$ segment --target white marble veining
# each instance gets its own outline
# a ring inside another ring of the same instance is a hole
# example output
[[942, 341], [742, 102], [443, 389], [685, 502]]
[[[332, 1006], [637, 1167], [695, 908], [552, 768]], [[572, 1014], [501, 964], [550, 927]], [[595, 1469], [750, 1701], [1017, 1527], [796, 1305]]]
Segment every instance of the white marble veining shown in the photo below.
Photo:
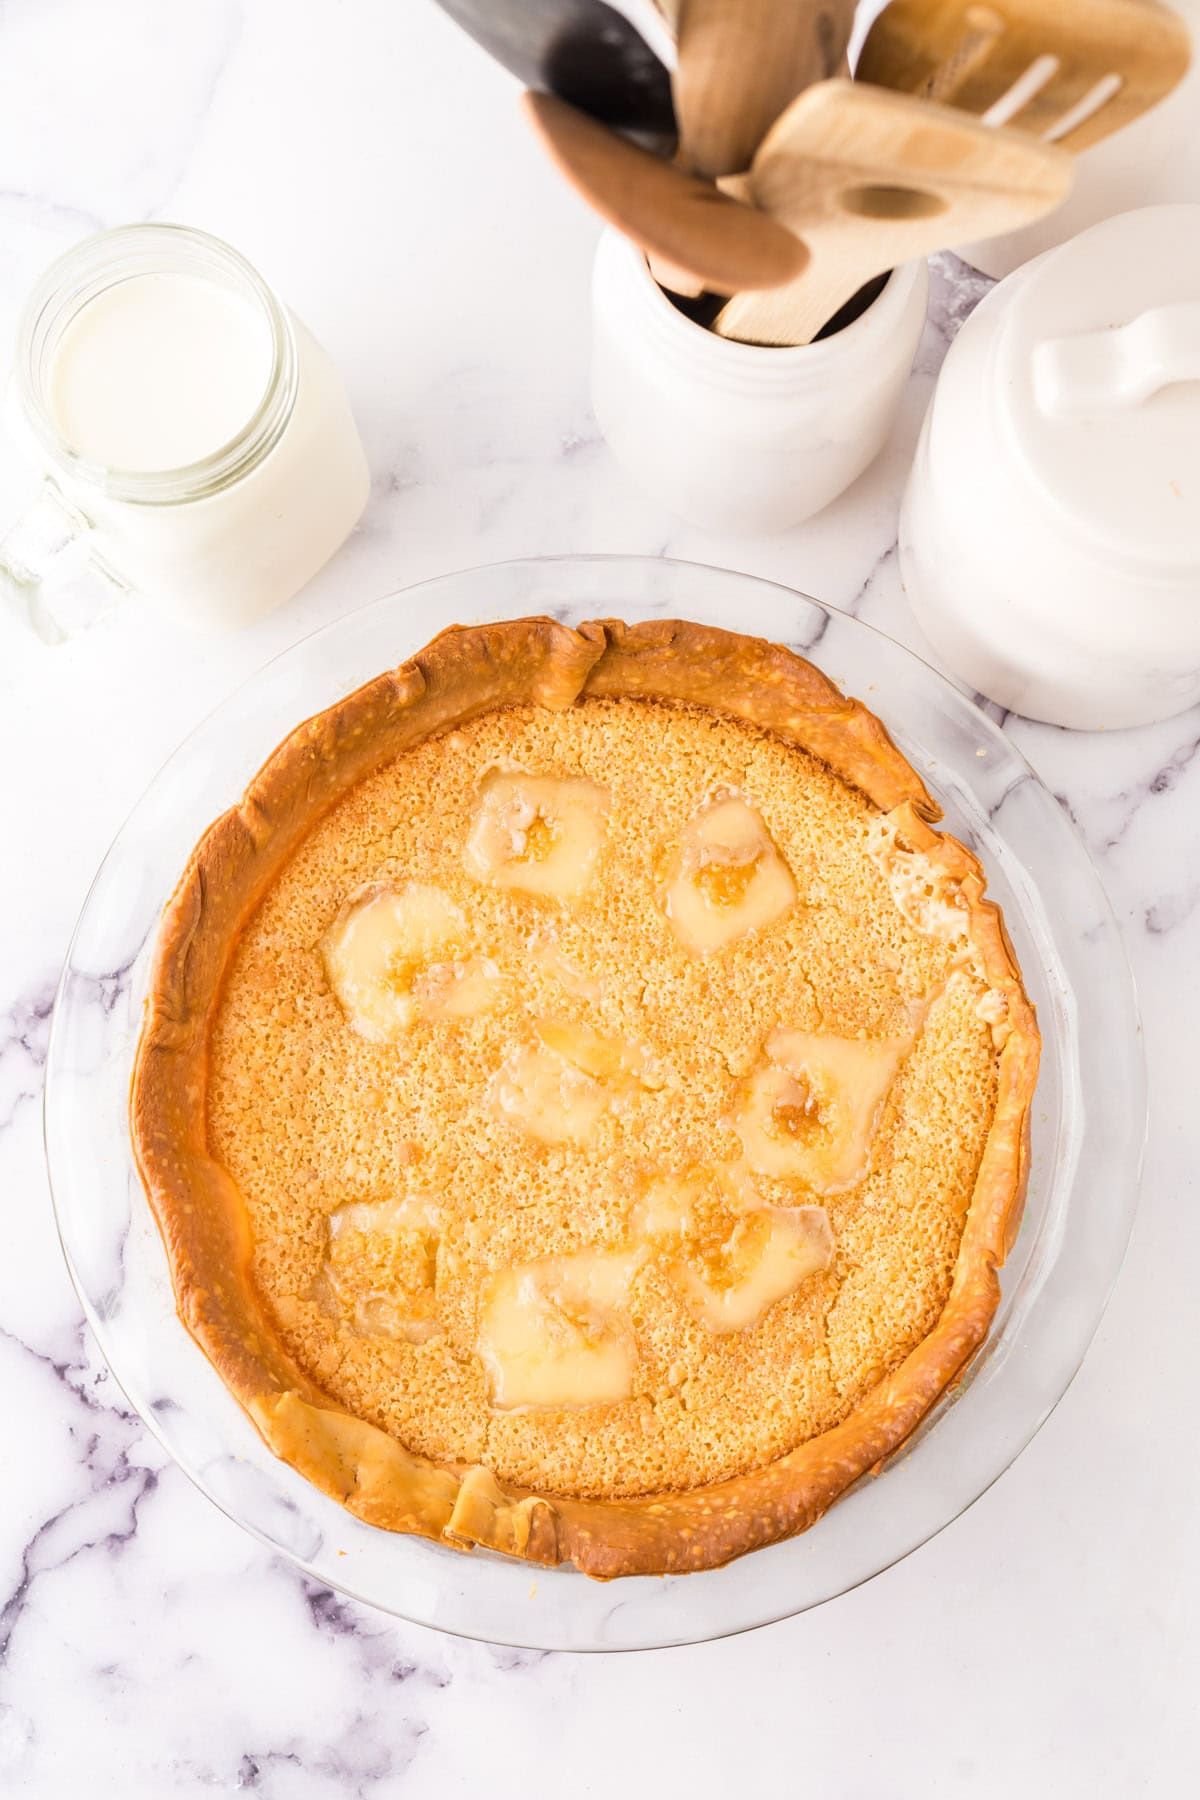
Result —
[[[367, 519], [335, 564], [285, 610], [233, 638], [188, 638], [133, 599], [57, 650], [0, 614], [0, 1205], [6, 1229], [0, 1293], [0, 1792], [46, 1800], [252, 1792], [274, 1800], [543, 1792], [717, 1795], [782, 1783], [842, 1800], [950, 1795], [1150, 1796], [1187, 1791], [1196, 1779], [1200, 1467], [1192, 1425], [1198, 1223], [1195, 993], [1200, 965], [1200, 715], [1109, 738], [1003, 722], [1080, 826], [1124, 926], [1142, 997], [1153, 1102], [1144, 1203], [1122, 1278], [1082, 1373], [1028, 1452], [968, 1514], [908, 1561], [830, 1606], [740, 1640], [638, 1657], [584, 1659], [487, 1648], [401, 1625], [318, 1587], [242, 1533], [188, 1485], [125, 1404], [86, 1333], [58, 1248], [42, 1162], [39, 1095], [52, 994], [68, 936], [94, 868], [140, 790], [182, 734], [268, 656], [351, 605], [442, 570], [514, 555], [590, 549], [666, 553], [780, 578], [917, 645], [895, 573], [895, 508], [920, 414], [945, 343], [981, 285], [952, 263], [937, 269], [932, 320], [893, 445], [851, 493], [799, 532], [748, 542], [683, 529], [632, 490], [597, 438], [586, 390], [587, 282], [594, 227], [539, 160], [514, 113], [514, 87], [425, 0], [209, 0], [170, 9], [142, 0], [0, 7], [0, 325], [8, 329], [27, 277], [75, 234], [135, 218], [177, 218], [214, 230], [243, 248], [312, 325], [345, 371], [376, 477]], [[17, 472], [0, 451], [0, 526], [19, 499]]]

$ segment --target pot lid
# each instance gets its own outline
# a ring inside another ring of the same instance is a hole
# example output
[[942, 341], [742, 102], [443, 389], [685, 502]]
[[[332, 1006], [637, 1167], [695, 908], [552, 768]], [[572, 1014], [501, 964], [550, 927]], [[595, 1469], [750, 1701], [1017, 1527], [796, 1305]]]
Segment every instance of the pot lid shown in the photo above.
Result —
[[1160, 567], [1200, 564], [1200, 205], [1177, 204], [1142, 209], [1105, 220], [1026, 267], [1015, 283], [998, 350], [999, 402], [1007, 410], [1020, 456], [1054, 508], [1115, 554]]

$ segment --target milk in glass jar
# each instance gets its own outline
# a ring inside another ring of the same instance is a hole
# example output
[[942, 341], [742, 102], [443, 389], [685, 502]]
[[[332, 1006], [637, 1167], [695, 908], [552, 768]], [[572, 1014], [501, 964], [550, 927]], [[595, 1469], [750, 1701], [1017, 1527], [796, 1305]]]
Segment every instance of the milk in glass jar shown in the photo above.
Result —
[[0, 565], [9, 586], [25, 593], [35, 619], [52, 616], [64, 561], [75, 570], [85, 562], [112, 584], [134, 589], [171, 612], [228, 623], [251, 619], [294, 595], [342, 544], [365, 507], [369, 483], [366, 461], [340, 376], [321, 347], [242, 256], [208, 234], [174, 225], [138, 225], [100, 233], [73, 248], [45, 273], [26, 306], [6, 408], [10, 429], [44, 481], [29, 512], [0, 544]]

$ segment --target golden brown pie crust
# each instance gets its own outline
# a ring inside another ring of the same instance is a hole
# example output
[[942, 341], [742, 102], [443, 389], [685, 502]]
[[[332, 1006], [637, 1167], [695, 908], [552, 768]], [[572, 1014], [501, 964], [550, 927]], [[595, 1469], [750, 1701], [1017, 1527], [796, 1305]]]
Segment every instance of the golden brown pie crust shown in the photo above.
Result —
[[[131, 1127], [136, 1157], [165, 1245], [181, 1318], [276, 1454], [366, 1522], [465, 1548], [480, 1545], [541, 1564], [571, 1562], [593, 1577], [702, 1570], [809, 1527], [852, 1482], [895, 1452], [983, 1342], [999, 1299], [998, 1270], [1017, 1232], [1027, 1176], [1029, 1114], [1041, 1042], [998, 907], [986, 899], [980, 863], [958, 840], [931, 829], [941, 811], [877, 719], [802, 658], [762, 640], [688, 622], [589, 622], [575, 631], [544, 617], [449, 629], [408, 662], [382, 675], [294, 730], [267, 760], [244, 794], [202, 837], [163, 916], [132, 1084]], [[989, 984], [1006, 1001], [1007, 1023], [999, 1031], [997, 1102], [966, 1219], [949, 1299], [935, 1327], [842, 1423], [764, 1467], [706, 1487], [625, 1500], [570, 1498], [501, 1485], [486, 1468], [434, 1464], [331, 1401], [287, 1355], [250, 1275], [250, 1225], [237, 1188], [208, 1150], [206, 1126], [209, 1035], [231, 952], [261, 897], [318, 818], [359, 781], [435, 733], [495, 709], [531, 702], [562, 711], [584, 696], [689, 702], [763, 727], [816, 756], [886, 813], [902, 844], [925, 855], [961, 887], [972, 946]]]

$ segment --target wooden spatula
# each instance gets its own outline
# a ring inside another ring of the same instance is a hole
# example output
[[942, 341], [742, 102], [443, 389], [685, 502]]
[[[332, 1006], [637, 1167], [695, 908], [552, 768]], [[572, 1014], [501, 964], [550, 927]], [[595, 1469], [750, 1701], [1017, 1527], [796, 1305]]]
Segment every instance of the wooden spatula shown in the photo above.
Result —
[[844, 56], [853, 22], [855, 0], [676, 0], [677, 63], [672, 82], [683, 164], [698, 174], [714, 177], [746, 170], [769, 127], [796, 95], [813, 82], [835, 74]]
[[595, 210], [644, 249], [717, 293], [731, 294], [787, 283], [807, 265], [808, 251], [784, 224], [630, 143], [552, 95], [529, 92], [522, 99], [527, 114], [550, 157]]
[[756, 154], [748, 182], [752, 201], [806, 241], [813, 259], [802, 277], [768, 296], [738, 295], [719, 314], [714, 328], [722, 335], [763, 343], [805, 344], [865, 282], [901, 263], [961, 241], [1015, 229], [1057, 206], [1069, 190], [1073, 164], [1069, 154], [1013, 132], [987, 127], [957, 111], [896, 93], [840, 79], [816, 84], [798, 97], [770, 130]]
[[1155, 0], [994, 0], [891, 0], [870, 28], [855, 71], [866, 82], [926, 97], [980, 116], [986, 124], [1009, 126], [1075, 152], [1093, 144], [1135, 119], [1169, 93], [1185, 73], [1190, 59], [1190, 36], [1181, 18]]

